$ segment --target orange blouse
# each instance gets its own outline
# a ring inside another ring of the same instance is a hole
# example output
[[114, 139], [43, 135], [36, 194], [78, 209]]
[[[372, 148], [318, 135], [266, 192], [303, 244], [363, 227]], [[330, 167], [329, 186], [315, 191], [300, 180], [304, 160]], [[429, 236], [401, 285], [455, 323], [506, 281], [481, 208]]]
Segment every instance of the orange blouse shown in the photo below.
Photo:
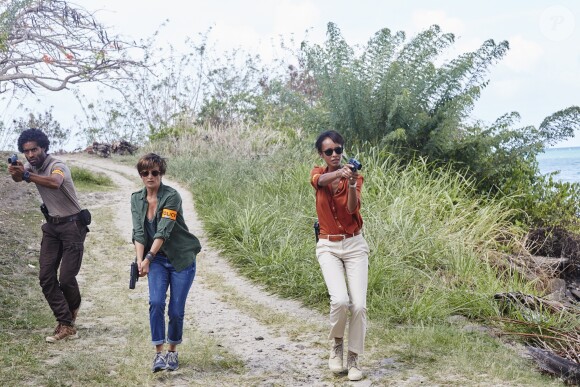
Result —
[[316, 191], [316, 208], [320, 230], [320, 234], [328, 234], [332, 235], [341, 234], [354, 234], [362, 229], [363, 221], [360, 212], [361, 203], [360, 199], [362, 186], [364, 179], [360, 174], [357, 179], [357, 188], [356, 192], [357, 198], [357, 205], [355, 210], [352, 214], [347, 210], [348, 187], [348, 180], [343, 178], [340, 179], [337, 191], [332, 195], [332, 183], [324, 187], [318, 186], [318, 180], [321, 175], [328, 172], [328, 167], [314, 167], [310, 173], [312, 185]]

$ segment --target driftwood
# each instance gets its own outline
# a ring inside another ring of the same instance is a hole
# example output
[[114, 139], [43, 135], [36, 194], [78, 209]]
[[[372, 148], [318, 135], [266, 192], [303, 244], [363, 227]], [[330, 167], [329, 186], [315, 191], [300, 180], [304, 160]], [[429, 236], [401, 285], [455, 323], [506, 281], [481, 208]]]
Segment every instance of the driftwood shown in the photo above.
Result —
[[580, 366], [575, 362], [571, 361], [556, 354], [551, 351], [544, 350], [536, 347], [528, 346], [527, 349], [530, 354], [536, 361], [540, 369], [553, 375], [560, 378], [565, 381], [576, 385], [580, 385]]
[[570, 304], [564, 304], [558, 301], [548, 300], [539, 297], [518, 292], [509, 292], [507, 293], [498, 293], [494, 295], [494, 299], [498, 301], [503, 307], [514, 306], [519, 309], [524, 308], [528, 309], [532, 311], [547, 310], [553, 313], [558, 313], [564, 310], [577, 309], [576, 307]]
[[[510, 315], [514, 312], [520, 317], [514, 319], [505, 317], [495, 319], [515, 329], [510, 332], [503, 330], [502, 335], [519, 336], [527, 342], [529, 352], [541, 370], [553, 375], [570, 384], [580, 385], [580, 328], [572, 324], [580, 318], [580, 236], [559, 228], [541, 228], [530, 231], [517, 253], [509, 255], [501, 255], [493, 262], [497, 267], [510, 274], [514, 273], [534, 283], [537, 291], [543, 295], [538, 296], [515, 292], [498, 293], [493, 296], [502, 309], [502, 313]], [[551, 315], [571, 323], [558, 327], [542, 323], [544, 315]]]
[[[580, 330], [576, 329], [566, 330], [550, 327], [545, 327], [538, 332], [533, 333], [519, 332], [504, 332], [503, 334], [523, 337], [538, 346], [528, 346], [528, 350], [540, 369], [558, 377], [570, 384], [580, 385]], [[537, 316], [537, 311], [547, 311], [553, 314], [569, 313], [573, 315], [579, 315], [578, 306], [574, 303], [564, 303], [518, 292], [496, 293], [494, 297], [504, 309], [511, 307], [519, 310], [523, 316], [527, 316], [533, 319]], [[500, 318], [499, 320], [509, 324], [527, 326], [531, 328], [537, 326], [536, 322]]]
[[90, 154], [95, 154], [102, 157], [107, 158], [112, 154], [127, 155], [132, 155], [137, 151], [138, 147], [124, 140], [110, 144], [106, 143], [93, 142], [92, 146], [88, 147], [85, 151]]

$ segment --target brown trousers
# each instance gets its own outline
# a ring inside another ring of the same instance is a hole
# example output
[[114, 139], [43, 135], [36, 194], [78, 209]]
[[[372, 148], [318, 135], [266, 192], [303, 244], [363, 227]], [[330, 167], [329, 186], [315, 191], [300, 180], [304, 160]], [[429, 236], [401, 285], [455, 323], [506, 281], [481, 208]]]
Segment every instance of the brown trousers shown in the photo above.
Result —
[[[43, 234], [41, 245], [39, 263], [40, 267], [39, 276], [40, 285], [46, 299], [58, 322], [67, 325], [72, 325], [72, 311], [79, 307], [81, 302], [81, 296], [76, 276], [80, 270], [84, 249], [84, 240], [89, 229], [78, 221], [72, 221], [57, 224], [45, 223], [41, 226]], [[59, 267], [61, 273], [58, 275]]]

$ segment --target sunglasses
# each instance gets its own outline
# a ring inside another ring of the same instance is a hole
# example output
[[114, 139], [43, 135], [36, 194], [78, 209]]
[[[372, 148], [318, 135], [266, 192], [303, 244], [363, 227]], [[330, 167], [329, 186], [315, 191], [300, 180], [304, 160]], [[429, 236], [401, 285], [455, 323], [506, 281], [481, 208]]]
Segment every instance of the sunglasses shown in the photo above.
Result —
[[160, 175], [160, 171], [156, 170], [152, 170], [154, 171], [140, 171], [139, 173], [141, 177], [148, 177], [150, 172], [153, 177], [156, 177]]
[[339, 147], [341, 146], [338, 147], [324, 150], [323, 153], [327, 156], [331, 156], [333, 153], [334, 152], [339, 155], [343, 153], [343, 147]]

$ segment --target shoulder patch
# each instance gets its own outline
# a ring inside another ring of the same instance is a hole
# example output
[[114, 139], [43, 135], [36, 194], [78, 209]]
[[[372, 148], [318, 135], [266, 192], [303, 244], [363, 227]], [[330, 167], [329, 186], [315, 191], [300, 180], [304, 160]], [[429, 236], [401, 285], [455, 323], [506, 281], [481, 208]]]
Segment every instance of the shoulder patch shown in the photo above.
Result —
[[63, 177], [65, 177], [65, 175], [63, 171], [59, 168], [55, 168], [51, 173], [52, 174], [58, 174], [62, 176]]
[[163, 209], [161, 217], [163, 218], [167, 218], [172, 220], [175, 221], [177, 217], [177, 211], [169, 209]]

